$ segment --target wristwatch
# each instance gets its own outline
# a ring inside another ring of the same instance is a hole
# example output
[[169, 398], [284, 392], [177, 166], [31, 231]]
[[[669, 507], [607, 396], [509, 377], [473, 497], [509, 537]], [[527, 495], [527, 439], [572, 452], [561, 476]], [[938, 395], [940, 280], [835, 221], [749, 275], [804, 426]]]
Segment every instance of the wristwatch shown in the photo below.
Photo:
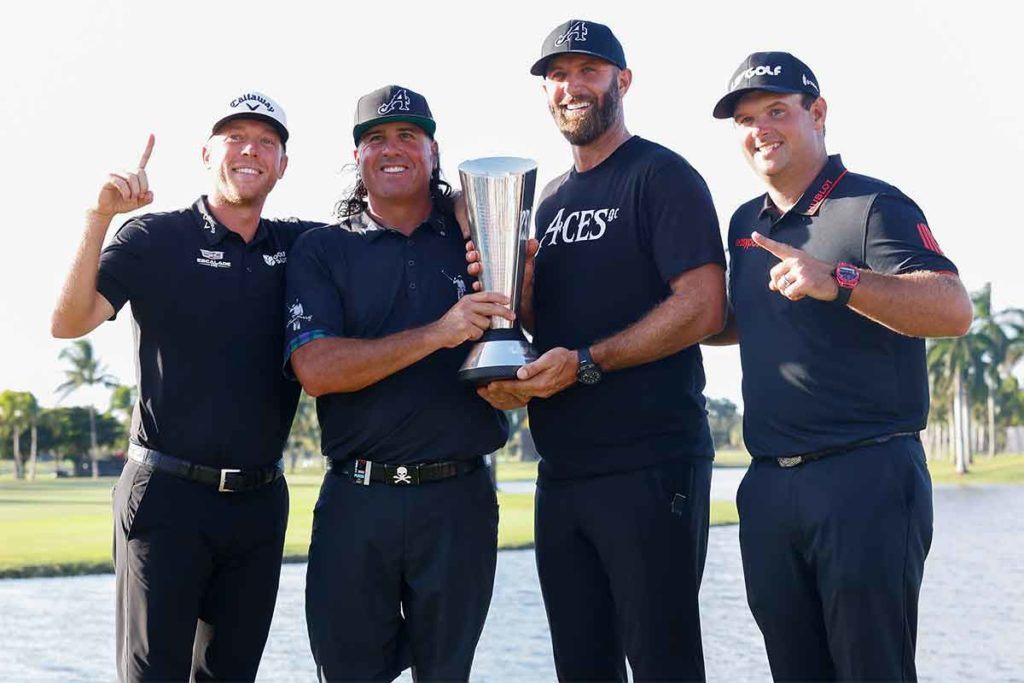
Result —
[[847, 306], [853, 290], [858, 284], [860, 280], [860, 270], [852, 264], [844, 262], [839, 262], [831, 274], [838, 286], [838, 292], [837, 297], [834, 301], [839, 305], [843, 306]]
[[602, 377], [602, 371], [593, 361], [589, 347], [577, 349], [579, 363], [577, 373], [577, 380], [580, 384], [587, 385], [594, 385], [601, 381]]

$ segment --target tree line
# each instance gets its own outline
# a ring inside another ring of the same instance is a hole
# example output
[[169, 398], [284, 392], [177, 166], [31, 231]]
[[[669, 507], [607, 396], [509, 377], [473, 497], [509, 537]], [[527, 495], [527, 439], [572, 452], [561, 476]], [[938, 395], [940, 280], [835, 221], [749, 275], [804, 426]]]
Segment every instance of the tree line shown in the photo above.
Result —
[[[927, 357], [931, 401], [929, 426], [924, 435], [929, 457], [953, 459], [959, 472], [967, 472], [975, 452], [993, 456], [1012, 445], [1019, 450], [1020, 444], [1007, 444], [1009, 429], [1016, 426], [1024, 440], [1024, 394], [1020, 377], [1024, 352], [1024, 308], [993, 309], [990, 284], [972, 294], [975, 316], [971, 329], [964, 337], [928, 340]], [[93, 406], [41, 408], [32, 393], [7, 390], [0, 393], [0, 459], [12, 459], [16, 478], [36, 478], [40, 453], [51, 455], [55, 471], [68, 459], [98, 477], [101, 457], [125, 450], [136, 395], [134, 387], [119, 384], [96, 356], [90, 341], [82, 338], [62, 350], [59, 357], [65, 364], [65, 380], [56, 390], [62, 399], [81, 389], [100, 386], [111, 390], [109, 409], [99, 414]], [[320, 435], [314, 401], [303, 392], [286, 449], [290, 470], [319, 455]], [[730, 400], [708, 398], [707, 409], [716, 449], [742, 448], [742, 414]], [[535, 460], [537, 456], [525, 409], [509, 412], [511, 438], [498, 457], [516, 460]]]
[[993, 309], [991, 285], [987, 284], [973, 295], [974, 320], [968, 333], [964, 337], [929, 340], [927, 356], [931, 401], [929, 427], [924, 434], [930, 457], [944, 457], [953, 461], [958, 472], [967, 473], [975, 452], [993, 456], [1006, 449], [1010, 428], [1024, 426], [1024, 393], [1020, 379], [1024, 354], [1024, 308]]

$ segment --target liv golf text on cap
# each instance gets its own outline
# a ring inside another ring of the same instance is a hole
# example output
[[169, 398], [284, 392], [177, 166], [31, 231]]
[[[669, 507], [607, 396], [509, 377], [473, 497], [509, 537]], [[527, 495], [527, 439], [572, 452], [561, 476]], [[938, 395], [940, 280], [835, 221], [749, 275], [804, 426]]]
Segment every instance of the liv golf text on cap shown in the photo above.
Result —
[[432, 138], [435, 132], [436, 124], [425, 98], [411, 89], [396, 85], [387, 85], [359, 98], [355, 114], [353, 133], [355, 144], [358, 145], [363, 134], [375, 125], [392, 122], [405, 122], [412, 123], [420, 127]]
[[219, 127], [229, 120], [240, 118], [249, 118], [267, 120], [277, 131], [283, 144], [287, 142], [289, 135], [287, 127], [287, 119], [284, 111], [279, 104], [269, 97], [257, 91], [248, 91], [231, 98], [221, 110], [217, 119], [211, 130], [211, 134], [216, 133]]
[[715, 118], [724, 119], [731, 118], [737, 101], [749, 92], [757, 90], [791, 94], [796, 93], [805, 93], [816, 97], [820, 96], [818, 82], [810, 68], [791, 54], [786, 52], [758, 52], [750, 55], [735, 71], [729, 82], [727, 94], [718, 101], [713, 112]]
[[556, 27], [545, 40], [542, 46], [540, 59], [533, 64], [530, 74], [545, 77], [549, 60], [562, 54], [585, 54], [598, 57], [613, 64], [621, 69], [627, 68], [623, 49], [619, 41], [607, 26], [594, 22], [577, 19], [572, 19]]

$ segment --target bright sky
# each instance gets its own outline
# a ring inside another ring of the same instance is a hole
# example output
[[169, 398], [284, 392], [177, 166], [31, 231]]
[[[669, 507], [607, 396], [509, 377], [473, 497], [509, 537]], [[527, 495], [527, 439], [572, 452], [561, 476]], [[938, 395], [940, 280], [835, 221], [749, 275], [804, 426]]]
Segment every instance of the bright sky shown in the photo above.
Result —
[[[548, 31], [571, 17], [610, 24], [623, 44], [635, 80], [625, 102], [628, 129], [680, 152], [701, 172], [710, 186], [724, 229], [735, 206], [763, 190], [743, 160], [731, 124], [711, 118], [711, 110], [735, 67], [752, 50], [788, 50], [813, 68], [829, 105], [828, 145], [853, 170], [892, 182], [920, 203], [943, 250], [955, 260], [969, 289], [991, 280], [996, 307], [1024, 306], [1024, 276], [1016, 250], [1022, 221], [1006, 208], [1021, 186], [1020, 158], [1024, 157], [1024, 96], [1018, 84], [1020, 4], [989, 1], [739, 2], [470, 2], [141, 2], [82, 0], [17, 4], [0, 25], [0, 186], [4, 195], [6, 249], [0, 271], [0, 389], [30, 390], [48, 407], [57, 403], [53, 390], [63, 379], [58, 353], [68, 342], [49, 338], [49, 316], [81, 233], [83, 211], [91, 204], [107, 171], [136, 164], [149, 131], [157, 136], [148, 171], [158, 212], [190, 204], [210, 184], [199, 161], [216, 106], [243, 89], [256, 88], [278, 100], [289, 114], [289, 170], [271, 196], [264, 215], [326, 219], [346, 180], [339, 170], [352, 159], [351, 122], [357, 97], [388, 82], [404, 85], [426, 94], [438, 123], [443, 170], [453, 182], [462, 160], [500, 154], [535, 158], [541, 184], [570, 166], [569, 148], [549, 118], [538, 79], [527, 73]], [[129, 315], [91, 334], [100, 359], [126, 384], [134, 378]], [[739, 360], [735, 349], [705, 351], [709, 396], [739, 400]], [[92, 400], [105, 408], [107, 392], [71, 396], [68, 406]]]

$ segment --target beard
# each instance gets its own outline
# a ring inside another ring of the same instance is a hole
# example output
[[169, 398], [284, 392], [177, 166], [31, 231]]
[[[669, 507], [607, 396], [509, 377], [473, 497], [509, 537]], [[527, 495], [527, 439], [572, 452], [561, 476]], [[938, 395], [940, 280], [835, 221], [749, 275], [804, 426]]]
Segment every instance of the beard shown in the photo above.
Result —
[[574, 102], [588, 101], [593, 102], [597, 106], [591, 106], [582, 116], [568, 116], [561, 106], [549, 102], [549, 109], [560, 131], [570, 144], [576, 146], [585, 146], [595, 141], [609, 129], [614, 122], [618, 113], [620, 98], [617, 85], [617, 79], [613, 79], [609, 89], [601, 96], [596, 99], [573, 99]]

